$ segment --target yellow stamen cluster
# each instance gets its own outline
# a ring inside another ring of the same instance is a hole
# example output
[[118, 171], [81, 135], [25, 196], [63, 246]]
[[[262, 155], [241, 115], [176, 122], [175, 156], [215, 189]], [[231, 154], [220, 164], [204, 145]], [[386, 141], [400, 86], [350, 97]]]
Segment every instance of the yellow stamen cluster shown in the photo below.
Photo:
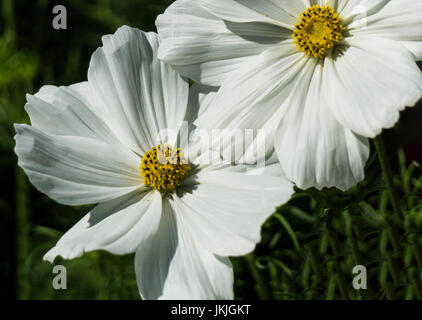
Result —
[[188, 164], [183, 154], [180, 150], [180, 148], [174, 149], [168, 145], [159, 145], [146, 152], [141, 161], [140, 169], [141, 175], [145, 184], [150, 186], [161, 192], [166, 193], [170, 192], [180, 185], [181, 181], [187, 176], [191, 168]]
[[299, 22], [295, 25], [295, 29], [293, 33], [294, 44], [299, 50], [304, 52], [307, 57], [324, 58], [334, 46], [337, 43], [343, 38], [342, 32], [343, 32], [345, 28], [342, 24], [342, 19], [328, 4], [324, 6], [315, 5], [302, 12], [301, 16], [298, 18]]

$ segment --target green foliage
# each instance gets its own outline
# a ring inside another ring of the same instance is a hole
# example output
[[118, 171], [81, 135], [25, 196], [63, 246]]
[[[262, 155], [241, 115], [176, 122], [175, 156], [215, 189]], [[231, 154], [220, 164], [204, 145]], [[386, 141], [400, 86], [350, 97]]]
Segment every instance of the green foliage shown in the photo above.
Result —
[[[400, 175], [395, 176], [394, 182], [401, 198], [401, 207], [404, 217], [395, 217], [389, 202], [387, 190], [382, 179], [378, 176], [380, 169], [376, 162], [369, 165], [366, 180], [348, 192], [341, 192], [335, 189], [298, 191], [289, 203], [281, 207], [265, 225], [263, 231], [263, 240], [257, 249], [256, 267], [264, 274], [272, 294], [272, 298], [283, 299], [422, 299], [422, 226], [421, 222], [422, 208], [422, 173], [421, 166], [413, 161], [407, 168], [403, 151], [399, 151]], [[355, 265], [365, 265], [368, 271], [368, 290], [354, 290], [352, 285], [353, 275], [352, 270]]]

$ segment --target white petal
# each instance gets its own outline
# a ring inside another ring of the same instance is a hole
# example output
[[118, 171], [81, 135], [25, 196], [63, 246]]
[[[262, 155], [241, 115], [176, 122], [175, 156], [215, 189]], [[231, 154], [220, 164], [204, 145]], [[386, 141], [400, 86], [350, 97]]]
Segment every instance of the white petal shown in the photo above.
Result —
[[414, 56], [416, 61], [421, 61], [422, 59], [422, 41], [401, 41], [401, 44], [405, 46], [413, 55]]
[[18, 165], [22, 167], [32, 183], [36, 188], [58, 202], [71, 205], [91, 204], [116, 198], [136, 189], [141, 186], [141, 179], [138, 172], [139, 158], [131, 152], [117, 144], [109, 144], [95, 139], [73, 136], [50, 136], [32, 127], [25, 125], [14, 125], [17, 132], [15, 137], [16, 143], [15, 151], [18, 156]]
[[231, 166], [219, 170], [205, 169], [198, 173], [196, 177], [196, 183], [190, 190], [175, 197], [175, 206], [178, 217], [190, 225], [193, 233], [198, 242], [216, 254], [224, 256], [238, 256], [251, 252], [260, 240], [260, 229], [265, 220], [275, 211], [276, 207], [284, 203], [289, 199], [293, 192], [292, 184], [283, 178], [266, 174], [257, 175], [252, 173], [248, 174], [239, 166]]
[[281, 117], [284, 111], [281, 107], [294, 89], [295, 79], [306, 64], [314, 61], [306, 59], [303, 53], [298, 52], [290, 41], [280, 46], [267, 50], [257, 57], [251, 60], [250, 63], [224, 81], [216, 96], [208, 101], [212, 105], [200, 107], [205, 110], [200, 116], [195, 123], [199, 127], [210, 130], [218, 128], [233, 129], [245, 129], [263, 128], [274, 116]]
[[147, 192], [136, 191], [114, 200], [102, 203], [98, 205], [67, 232], [63, 236], [52, 249], [45, 254], [44, 259], [48, 261], [53, 262], [56, 257], [60, 256], [65, 259], [72, 259], [81, 256], [84, 252], [88, 252], [96, 250], [105, 250], [112, 253], [121, 255], [135, 252], [135, 251], [140, 244], [155, 234], [158, 228], [161, 215], [162, 204], [161, 195], [157, 192]]
[[202, 6], [215, 15], [225, 20], [235, 22], [250, 22], [257, 21], [281, 25], [286, 28], [293, 29], [298, 17], [302, 11], [309, 7], [309, 0], [298, 0], [294, 1], [286, 0], [262, 0], [258, 1], [254, 0], [199, 0]]
[[[275, 161], [277, 157], [274, 151], [274, 145], [273, 141], [278, 125], [279, 117], [275, 116], [270, 118], [263, 128], [248, 130], [227, 130], [227, 127], [220, 130], [206, 130], [203, 128], [198, 128], [191, 133], [190, 138], [190, 142], [186, 150], [189, 150], [189, 158], [191, 162], [196, 163], [199, 157], [204, 158], [197, 163], [207, 161], [209, 165], [211, 160], [206, 158], [206, 153], [211, 149], [219, 153], [217, 159], [221, 159], [220, 154], [225, 159], [240, 164], [248, 164], [258, 166], [263, 165], [267, 165]], [[216, 98], [218, 93], [216, 88], [194, 84], [190, 89], [192, 110], [196, 110], [195, 117], [190, 117], [194, 120], [206, 113], [209, 107], [215, 107], [212, 100]], [[235, 144], [232, 143], [232, 137], [235, 137]], [[209, 152], [208, 155], [213, 156]]]
[[100, 140], [104, 142], [117, 143], [118, 141], [105, 123], [96, 115], [92, 112], [89, 100], [90, 88], [87, 82], [83, 82], [67, 87], [43, 86], [35, 96], [27, 95], [27, 102], [25, 108], [30, 117], [32, 126], [47, 134], [53, 135], [76, 136], [90, 138]]
[[164, 202], [162, 216], [159, 228], [155, 236], [143, 243], [136, 252], [135, 263], [135, 268], [140, 295], [145, 299], [190, 299], [194, 300], [201, 299], [233, 299], [233, 273], [229, 259], [216, 256], [209, 251], [199, 245], [191, 235], [192, 231], [190, 226], [176, 216], [169, 203]]
[[[180, 147], [183, 151], [185, 156], [190, 162], [194, 163], [202, 151], [208, 151], [210, 147], [209, 144], [204, 144], [198, 136], [197, 129], [193, 123], [203, 111], [202, 106], [207, 105], [206, 101], [213, 98], [217, 91], [217, 87], [206, 86], [195, 83], [190, 87], [189, 96], [189, 100], [185, 119], [186, 121], [180, 132]], [[208, 140], [207, 135], [203, 140]]]
[[347, 39], [348, 47], [335, 57], [325, 59], [323, 84], [322, 88], [325, 92], [331, 110], [339, 122], [359, 135], [373, 138], [381, 132], [383, 128], [389, 128], [395, 125], [399, 118], [399, 112], [407, 106], [414, 106], [422, 94], [422, 74], [409, 51], [399, 43], [395, 41], [381, 38], [363, 37], [355, 37]]
[[281, 28], [281, 27], [260, 22], [236, 23], [224, 21], [203, 9], [196, 0], [181, 0], [175, 2], [161, 15], [157, 19], [156, 23], [161, 42], [158, 54], [159, 58], [169, 63], [182, 74], [200, 83], [216, 86], [220, 84], [229, 74], [243, 64], [247, 62], [249, 57], [257, 55], [266, 49], [279, 43], [283, 40], [291, 37], [291, 31]]
[[118, 137], [130, 148], [141, 154], [163, 141], [158, 137], [161, 130], [173, 130], [176, 135], [184, 118], [188, 96], [188, 83], [167, 65], [159, 61], [156, 56], [158, 45], [158, 35], [151, 33], [146, 33], [125, 26], [118, 29], [115, 35], [103, 36], [103, 46], [93, 54], [88, 73], [88, 80], [95, 93], [96, 99], [96, 110]]
[[[206, 130], [211, 133], [218, 128], [222, 129], [220, 138], [212, 136], [213, 142], [219, 144], [216, 148], [213, 144], [214, 151], [222, 149], [224, 158], [237, 163], [250, 163], [268, 161], [274, 150], [274, 139], [277, 128], [289, 105], [288, 101], [293, 100], [301, 94], [297, 87], [301, 83], [297, 80], [307, 65], [310, 69], [315, 63], [315, 59], [306, 59], [305, 55], [297, 50], [289, 41], [280, 46], [267, 50], [252, 60], [249, 64], [226, 79], [217, 93], [210, 99], [204, 100], [201, 106], [201, 112], [195, 123], [201, 130]], [[230, 136], [236, 137], [234, 146], [231, 142]], [[244, 143], [238, 143], [241, 136]]]
[[367, 139], [356, 135], [338, 123], [331, 113], [321, 92], [322, 82], [322, 64], [318, 64], [314, 69], [308, 70], [309, 74], [300, 79], [302, 94], [296, 99], [291, 101], [288, 111], [281, 123], [275, 142], [276, 149], [281, 164], [287, 177], [303, 189], [314, 187], [321, 189], [325, 187], [336, 187], [342, 190], [348, 189], [364, 178], [364, 167], [369, 155], [369, 144]]
[[218, 87], [207, 86], [201, 85], [195, 83], [191, 86], [190, 91], [189, 110], [196, 110], [196, 115], [189, 118], [190, 122], [194, 122], [199, 115], [205, 112], [205, 107], [209, 105], [209, 100], [214, 98], [218, 90]]
[[371, 15], [364, 19], [364, 24], [359, 21], [353, 22], [348, 28], [352, 35], [362, 35], [387, 38], [403, 42], [414, 55], [417, 60], [422, 60], [421, 48], [422, 44], [422, 1], [418, 0], [407, 0], [381, 1], [377, 1], [384, 3], [375, 14]]

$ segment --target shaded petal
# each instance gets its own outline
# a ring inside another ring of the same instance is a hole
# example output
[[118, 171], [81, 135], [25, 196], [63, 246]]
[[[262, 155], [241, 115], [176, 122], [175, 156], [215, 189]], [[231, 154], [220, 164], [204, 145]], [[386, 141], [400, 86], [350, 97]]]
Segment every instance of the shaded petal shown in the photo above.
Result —
[[195, 83], [191, 86], [190, 90], [189, 109], [190, 111], [188, 121], [193, 123], [199, 115], [205, 112], [205, 108], [209, 105], [209, 100], [214, 98], [218, 90], [218, 87], [216, 87], [201, 85]]
[[[202, 151], [208, 151], [210, 147], [208, 144], [203, 144], [198, 134], [198, 130], [194, 124], [194, 122], [204, 110], [202, 108], [207, 100], [212, 99], [218, 90], [218, 87], [206, 86], [195, 83], [190, 88], [188, 106], [185, 119], [186, 121], [180, 132], [181, 136], [180, 143], [180, 147], [183, 151], [186, 158], [189, 162], [193, 163]], [[208, 139], [208, 133], [207, 136], [203, 138]]]
[[14, 125], [17, 132], [15, 137], [16, 143], [15, 151], [18, 157], [18, 164], [25, 172], [34, 186], [39, 190], [60, 203], [72, 205], [90, 204], [113, 199], [123, 195], [140, 187], [142, 182], [138, 170], [139, 160], [136, 155], [117, 144], [109, 144], [98, 140], [75, 136], [50, 136], [30, 126], [24, 125]]
[[413, 55], [414, 56], [416, 61], [421, 61], [422, 59], [422, 42], [414, 41], [401, 41], [401, 44], [405, 46]]
[[414, 106], [422, 95], [422, 74], [409, 51], [398, 42], [382, 38], [362, 37], [347, 38], [347, 48], [335, 57], [325, 59], [323, 78], [324, 84], [322, 88], [325, 92], [329, 106], [338, 121], [347, 128], [360, 135], [373, 138], [381, 132], [383, 128], [392, 128], [399, 119], [399, 112], [407, 106]]
[[72, 259], [81, 256], [84, 252], [88, 252], [96, 250], [104, 250], [112, 253], [121, 255], [135, 252], [136, 248], [143, 242], [155, 234], [158, 228], [161, 215], [162, 203], [161, 196], [158, 191], [148, 192], [141, 192], [138, 190], [129, 194], [114, 200], [102, 203], [98, 205], [67, 232], [63, 236], [52, 249], [45, 254], [44, 259], [48, 261], [53, 262], [56, 257], [60, 256], [65, 259]]
[[323, 66], [319, 63], [315, 68], [308, 71], [301, 80], [302, 90], [306, 93], [299, 98], [291, 101], [288, 111], [282, 121], [275, 142], [277, 154], [286, 176], [293, 181], [302, 189], [313, 187], [320, 189], [326, 187], [336, 187], [342, 190], [346, 190], [356, 184], [364, 178], [364, 167], [369, 155], [369, 146], [368, 139], [358, 136], [348, 129], [343, 127], [333, 116], [321, 92]]
[[313, 59], [308, 59], [293, 46], [291, 41], [275, 48], [269, 49], [253, 59], [249, 63], [226, 79], [215, 97], [206, 102], [211, 104], [201, 107], [204, 111], [194, 123], [199, 127], [210, 130], [218, 128], [233, 129], [246, 129], [262, 128], [274, 115], [281, 117], [285, 110], [281, 108], [285, 100], [290, 96], [295, 83], [295, 79], [306, 64], [313, 63]]
[[216, 256], [198, 244], [192, 236], [191, 226], [187, 224], [175, 214], [169, 202], [163, 202], [163, 211], [159, 228], [155, 236], [149, 239], [138, 248], [135, 259], [135, 268], [140, 295], [145, 299], [207, 299], [233, 299], [233, 273], [229, 259]]
[[293, 185], [282, 177], [274, 176], [261, 172], [245, 172], [247, 167], [241, 166], [214, 167], [201, 170], [196, 176], [196, 184], [192, 186], [191, 190], [175, 197], [175, 206], [178, 216], [190, 226], [197, 242], [216, 254], [224, 256], [239, 256], [251, 252], [260, 240], [260, 233], [261, 227], [265, 220], [275, 211], [276, 207], [286, 202], [293, 193]]
[[230, 73], [239, 68], [243, 63], [247, 63], [249, 57], [258, 55], [267, 48], [274, 46], [286, 39], [291, 37], [291, 31], [271, 24], [260, 22], [236, 23], [225, 21], [211, 14], [201, 7], [197, 0], [181, 0], [173, 3], [162, 15], [158, 16], [156, 23], [161, 42], [158, 54], [159, 58], [171, 64], [174, 69], [197, 82], [214, 86], [219, 85]]
[[103, 47], [99, 48], [92, 56], [88, 73], [88, 79], [96, 98], [95, 110], [127, 147], [141, 154], [162, 142], [159, 133], [163, 130], [173, 130], [176, 135], [184, 118], [188, 96], [188, 83], [169, 66], [159, 61], [156, 56], [159, 43], [157, 34], [147, 33], [125, 26], [118, 29], [115, 34], [103, 36]]
[[[247, 164], [257, 166], [270, 164], [274, 162], [278, 162], [277, 157], [274, 151], [274, 145], [273, 140], [278, 126], [279, 118], [277, 116], [270, 118], [263, 128], [246, 130], [206, 130], [203, 128], [198, 128], [191, 132], [189, 145], [185, 150], [189, 150], [189, 158], [192, 163], [196, 163], [197, 158], [201, 157], [211, 149], [219, 153], [217, 159], [221, 160], [220, 155], [227, 160], [231, 161], [238, 164]], [[194, 84], [190, 89], [191, 97], [192, 110], [196, 110], [196, 114], [193, 120], [205, 113], [209, 107], [213, 105], [212, 100], [216, 97], [218, 88], [211, 87]], [[233, 144], [232, 138], [236, 139]], [[211, 159], [212, 154], [208, 153]], [[210, 158], [207, 163], [211, 163]]]
[[[303, 91], [297, 88], [301, 83], [297, 80], [307, 67], [311, 68], [317, 61], [313, 59], [308, 59], [289, 42], [285, 41], [281, 46], [267, 50], [257, 57], [252, 59], [248, 65], [234, 73], [224, 81], [220, 89], [212, 98], [204, 100], [201, 106], [201, 111], [195, 123], [198, 127], [211, 133], [221, 128], [221, 137], [212, 136], [214, 144], [218, 144], [217, 148], [213, 146], [213, 150], [222, 150], [225, 158], [238, 163], [249, 163], [267, 161], [271, 156], [274, 150], [274, 140], [276, 131], [280, 122], [289, 106], [288, 102], [302, 95]], [[232, 145], [230, 136], [235, 137], [236, 144]], [[238, 143], [240, 135], [243, 139], [242, 143]]]

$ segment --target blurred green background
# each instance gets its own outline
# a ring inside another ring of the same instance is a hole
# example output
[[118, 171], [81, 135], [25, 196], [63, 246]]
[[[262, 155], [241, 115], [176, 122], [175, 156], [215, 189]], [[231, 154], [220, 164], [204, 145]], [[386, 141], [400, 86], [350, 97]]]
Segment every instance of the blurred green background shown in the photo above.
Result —
[[[95, 0], [88, 1], [2, 0], [0, 11], [0, 172], [2, 179], [0, 198], [0, 235], [2, 254], [0, 258], [0, 298], [5, 299], [139, 299], [133, 267], [133, 256], [113, 256], [104, 252], [94, 252], [72, 261], [56, 260], [56, 264], [65, 264], [68, 274], [68, 290], [53, 290], [52, 285], [52, 265], [41, 260], [43, 255], [61, 236], [91, 208], [62, 206], [35, 190], [15, 163], [13, 123], [30, 123], [24, 112], [25, 93], [35, 93], [43, 84], [68, 85], [85, 80], [91, 54], [101, 45], [101, 35], [113, 33], [119, 26], [125, 24], [148, 31], [155, 31], [154, 20], [173, 1], [167, 0]], [[245, 258], [232, 259], [236, 276], [235, 289], [236, 299], [422, 299], [422, 253], [421, 249], [422, 205], [422, 187], [421, 170], [417, 162], [422, 160], [422, 111], [420, 106], [405, 112], [396, 128], [384, 134], [396, 177], [395, 182], [402, 200], [403, 217], [393, 217], [376, 157], [372, 156], [368, 164], [366, 181], [347, 193], [331, 190], [320, 192], [315, 190], [299, 191], [289, 204], [279, 208], [263, 228], [263, 239], [254, 253]], [[358, 292], [352, 288], [352, 267], [358, 263], [368, 267], [368, 290]], [[65, 5], [68, 13], [68, 30], [54, 30], [52, 26], [52, 8], [58, 4]]]

